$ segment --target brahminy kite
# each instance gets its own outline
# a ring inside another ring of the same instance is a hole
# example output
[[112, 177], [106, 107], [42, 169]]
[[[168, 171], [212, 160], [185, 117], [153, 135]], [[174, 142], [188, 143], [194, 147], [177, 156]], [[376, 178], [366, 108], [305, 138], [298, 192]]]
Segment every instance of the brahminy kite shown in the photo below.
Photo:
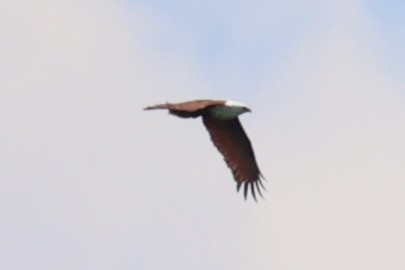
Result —
[[261, 188], [265, 189], [261, 180], [264, 178], [259, 169], [251, 143], [244, 130], [238, 118], [238, 116], [246, 112], [251, 112], [251, 110], [243, 104], [235, 101], [215, 100], [194, 100], [180, 103], [168, 103], [145, 107], [144, 110], [167, 109], [170, 114], [183, 118], [196, 118], [201, 116], [204, 124], [210, 135], [212, 141], [216, 147], [223, 156], [227, 166], [231, 169], [234, 179], [237, 183], [237, 190], [238, 192], [243, 184], [244, 188], [244, 197], [246, 200], [249, 189], [249, 185], [253, 197], [256, 201], [256, 190], [262, 198]]

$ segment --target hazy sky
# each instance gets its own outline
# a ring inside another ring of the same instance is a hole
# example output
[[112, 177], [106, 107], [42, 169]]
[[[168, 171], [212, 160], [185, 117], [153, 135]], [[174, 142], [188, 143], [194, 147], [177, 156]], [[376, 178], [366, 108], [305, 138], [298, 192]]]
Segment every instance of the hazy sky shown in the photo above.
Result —
[[[312, 269], [405, 269], [405, 16], [405, 1], [321, 1], [317, 0], [257, 1], [109, 1], [82, 0], [70, 1], [23, 1], [1, 0], [0, 8], [0, 269], [7, 269]], [[266, 178], [266, 199], [255, 203], [238, 194], [231, 174], [211, 142], [200, 120], [181, 120], [160, 112], [143, 112], [142, 108], [159, 102], [188, 100], [194, 98], [221, 98], [242, 101], [250, 106], [254, 113], [241, 116], [241, 120], [253, 144], [260, 167]]]

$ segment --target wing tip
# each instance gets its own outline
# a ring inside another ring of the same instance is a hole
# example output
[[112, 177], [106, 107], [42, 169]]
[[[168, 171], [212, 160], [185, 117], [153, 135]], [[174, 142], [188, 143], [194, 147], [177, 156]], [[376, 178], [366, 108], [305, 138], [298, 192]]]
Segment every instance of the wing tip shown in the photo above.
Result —
[[262, 190], [267, 191], [267, 190], [262, 182], [262, 180], [266, 180], [262, 174], [260, 173], [258, 178], [256, 180], [252, 181], [238, 181], [237, 184], [237, 191], [238, 193], [243, 185], [243, 195], [245, 200], [247, 200], [249, 192], [249, 185], [250, 187], [250, 192], [255, 202], [258, 202], [257, 197], [258, 199], [257, 193], [264, 201], [265, 199], [262, 193]]
[[142, 109], [144, 110], [148, 110], [163, 109], [169, 109], [169, 105], [171, 105], [167, 102], [163, 104], [159, 104], [145, 107], [145, 108]]

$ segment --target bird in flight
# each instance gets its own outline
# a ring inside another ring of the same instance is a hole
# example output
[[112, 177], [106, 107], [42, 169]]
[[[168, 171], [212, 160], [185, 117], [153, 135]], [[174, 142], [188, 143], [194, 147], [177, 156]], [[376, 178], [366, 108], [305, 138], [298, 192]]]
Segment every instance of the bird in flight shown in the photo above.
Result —
[[196, 118], [201, 116], [204, 124], [210, 135], [212, 142], [223, 156], [226, 163], [232, 172], [234, 179], [237, 183], [237, 192], [243, 185], [244, 197], [246, 199], [250, 188], [254, 200], [256, 200], [256, 191], [262, 198], [261, 188], [265, 189], [261, 180], [264, 178], [259, 169], [256, 161], [255, 156], [251, 143], [244, 130], [238, 118], [238, 116], [246, 112], [251, 112], [251, 110], [243, 104], [235, 101], [215, 100], [205, 100], [196, 100], [178, 103], [168, 103], [145, 107], [144, 110], [151, 110], [164, 109], [168, 110], [170, 114], [183, 118]]

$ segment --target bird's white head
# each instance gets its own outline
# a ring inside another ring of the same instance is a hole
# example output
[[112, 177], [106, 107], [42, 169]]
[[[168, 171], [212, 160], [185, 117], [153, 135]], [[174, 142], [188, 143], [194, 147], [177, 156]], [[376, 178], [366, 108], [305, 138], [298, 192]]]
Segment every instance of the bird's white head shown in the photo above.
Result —
[[235, 111], [239, 111], [240, 113], [238, 114], [241, 114], [247, 112], [251, 112], [250, 108], [249, 108], [244, 104], [240, 102], [236, 101], [229, 100], [225, 102], [225, 106], [234, 108]]
[[246, 112], [251, 112], [251, 111], [247, 106], [242, 103], [235, 101], [226, 101], [223, 106], [218, 106], [214, 107], [212, 113], [217, 117], [225, 120], [226, 119], [232, 119], [237, 117], [241, 114], [245, 113]]

